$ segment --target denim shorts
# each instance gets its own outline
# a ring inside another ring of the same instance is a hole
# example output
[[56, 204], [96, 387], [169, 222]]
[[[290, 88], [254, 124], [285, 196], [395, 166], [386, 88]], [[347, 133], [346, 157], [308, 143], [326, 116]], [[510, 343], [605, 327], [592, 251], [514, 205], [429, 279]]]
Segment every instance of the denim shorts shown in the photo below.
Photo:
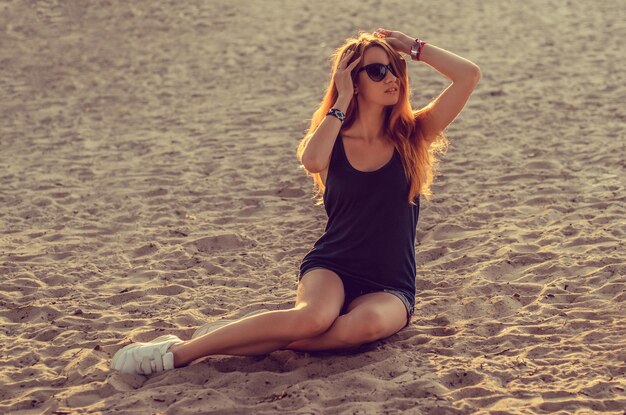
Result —
[[[348, 278], [343, 277], [337, 273], [340, 277], [344, 285], [345, 299], [341, 310], [340, 315], [346, 314], [350, 303], [356, 298], [362, 295], [375, 292], [386, 292], [396, 296], [403, 302], [407, 313], [407, 321], [404, 327], [409, 325], [411, 318], [414, 313], [414, 297], [411, 298], [408, 294], [401, 290], [397, 289], [383, 289], [364, 282], [358, 282]], [[320, 268], [329, 269], [326, 267], [312, 267], [305, 270], [304, 271], [299, 278], [298, 281], [309, 271]]]

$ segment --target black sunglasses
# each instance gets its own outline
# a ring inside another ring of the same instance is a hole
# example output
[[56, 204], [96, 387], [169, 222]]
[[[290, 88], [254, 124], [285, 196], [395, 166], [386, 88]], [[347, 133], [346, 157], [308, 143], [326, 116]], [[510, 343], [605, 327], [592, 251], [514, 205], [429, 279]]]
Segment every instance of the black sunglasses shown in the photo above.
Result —
[[381, 63], [373, 63], [360, 68], [357, 72], [357, 76], [361, 71], [365, 70], [370, 78], [371, 79], [376, 82], [382, 81], [386, 76], [389, 70], [394, 76], [398, 77], [395, 70], [391, 66], [390, 64], [385, 65]]

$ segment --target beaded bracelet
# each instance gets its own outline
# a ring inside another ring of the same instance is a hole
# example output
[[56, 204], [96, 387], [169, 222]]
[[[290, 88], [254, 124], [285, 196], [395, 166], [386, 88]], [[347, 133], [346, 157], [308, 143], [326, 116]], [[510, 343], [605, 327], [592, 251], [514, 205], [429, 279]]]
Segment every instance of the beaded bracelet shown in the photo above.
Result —
[[331, 108], [326, 115], [331, 115], [337, 117], [341, 122], [343, 124], [345, 120], [345, 114], [340, 110], [336, 108]]

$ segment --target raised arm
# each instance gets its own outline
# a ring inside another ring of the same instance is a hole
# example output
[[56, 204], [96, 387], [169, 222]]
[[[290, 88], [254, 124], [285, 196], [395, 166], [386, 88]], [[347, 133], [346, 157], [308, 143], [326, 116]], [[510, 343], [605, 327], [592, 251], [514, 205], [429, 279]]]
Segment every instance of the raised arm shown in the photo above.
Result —
[[[432, 67], [452, 81], [450, 85], [434, 100], [430, 118], [424, 120], [422, 126], [425, 130], [427, 138], [434, 139], [436, 133], [444, 130], [458, 115], [464, 107], [480, 78], [480, 68], [472, 62], [453, 53], [426, 42], [421, 51], [420, 60]], [[392, 31], [380, 28], [373, 35], [383, 38], [397, 51], [410, 55], [410, 50], [416, 39], [398, 31]]]
[[[434, 101], [430, 117], [424, 120], [423, 127], [426, 131], [426, 137], [432, 137], [436, 133], [444, 130], [458, 115], [464, 107], [477, 84], [481, 76], [479, 67], [470, 61], [453, 53], [428, 43], [423, 46], [419, 61], [425, 62], [452, 81], [450, 85], [442, 91]], [[410, 54], [412, 42], [407, 45], [405, 53]]]

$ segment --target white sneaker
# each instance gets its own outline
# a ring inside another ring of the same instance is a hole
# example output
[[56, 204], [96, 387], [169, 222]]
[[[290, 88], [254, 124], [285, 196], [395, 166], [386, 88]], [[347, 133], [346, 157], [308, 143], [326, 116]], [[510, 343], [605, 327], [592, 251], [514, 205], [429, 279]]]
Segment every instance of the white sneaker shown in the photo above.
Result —
[[207, 323], [198, 328], [193, 334], [191, 338], [193, 339], [216, 330], [217, 329], [230, 323], [236, 321], [246, 318], [250, 316], [258, 314], [269, 311], [265, 309], [261, 309], [259, 310], [255, 310], [243, 316], [236, 319], [225, 319], [219, 320], [212, 322]]
[[174, 368], [174, 358], [173, 353], [168, 351], [171, 345], [184, 342], [175, 335], [165, 335], [156, 338], [150, 342], [144, 343], [139, 342], [128, 345], [117, 351], [113, 357], [111, 364], [112, 369], [125, 373], [141, 374], [148, 375], [154, 373], [172, 369]]

